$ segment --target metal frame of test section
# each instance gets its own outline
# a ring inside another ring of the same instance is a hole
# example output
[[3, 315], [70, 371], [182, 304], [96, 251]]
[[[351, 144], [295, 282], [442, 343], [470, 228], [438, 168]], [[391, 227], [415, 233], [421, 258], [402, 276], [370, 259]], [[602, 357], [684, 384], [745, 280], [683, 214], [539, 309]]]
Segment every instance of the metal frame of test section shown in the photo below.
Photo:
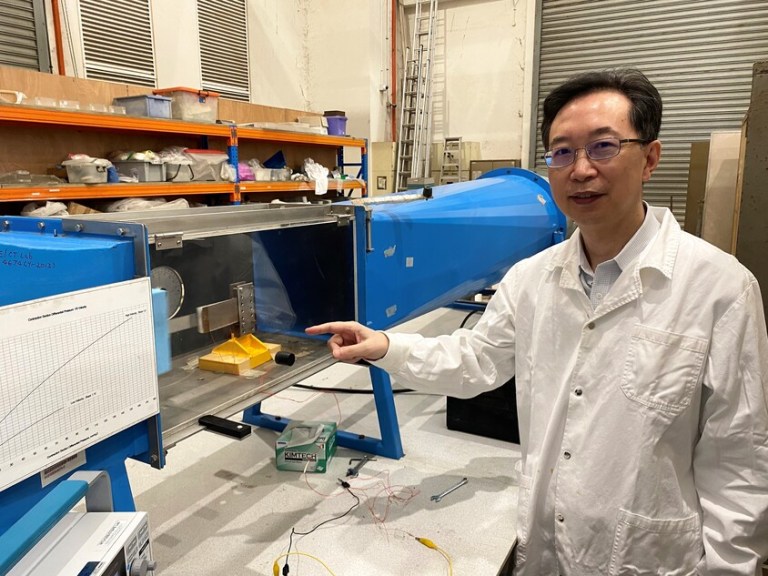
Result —
[[[404, 456], [398, 421], [390, 377], [386, 372], [374, 366], [368, 366], [381, 438], [376, 438], [343, 430], [337, 430], [337, 445], [393, 459], [398, 459]], [[372, 250], [367, 233], [367, 221], [369, 215], [364, 208], [357, 206], [354, 210], [355, 239], [356, 271], [358, 295], [357, 321], [365, 325], [369, 325], [367, 310], [368, 301], [365, 269], [368, 264], [368, 255]], [[262, 412], [261, 402], [246, 409], [243, 415], [243, 421], [250, 424], [275, 430], [282, 431], [291, 419]], [[390, 326], [376, 326], [377, 329], [384, 329]]]

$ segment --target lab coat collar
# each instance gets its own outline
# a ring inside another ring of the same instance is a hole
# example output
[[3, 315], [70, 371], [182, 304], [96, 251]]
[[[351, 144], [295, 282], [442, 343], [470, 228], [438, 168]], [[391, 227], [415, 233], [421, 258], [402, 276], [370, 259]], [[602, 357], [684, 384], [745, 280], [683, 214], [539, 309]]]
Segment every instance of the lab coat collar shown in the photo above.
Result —
[[[672, 276], [682, 232], [671, 211], [667, 208], [649, 206], [650, 214], [660, 222], [660, 228], [656, 236], [645, 250], [630, 267], [635, 286], [640, 294], [642, 293], [642, 284], [640, 272], [645, 269], [652, 269], [657, 271], [669, 280]], [[557, 247], [554, 251], [547, 268], [550, 272], [561, 271], [559, 282], [560, 288], [584, 291], [579, 279], [579, 247], [581, 240], [581, 232], [577, 228], [570, 239]]]

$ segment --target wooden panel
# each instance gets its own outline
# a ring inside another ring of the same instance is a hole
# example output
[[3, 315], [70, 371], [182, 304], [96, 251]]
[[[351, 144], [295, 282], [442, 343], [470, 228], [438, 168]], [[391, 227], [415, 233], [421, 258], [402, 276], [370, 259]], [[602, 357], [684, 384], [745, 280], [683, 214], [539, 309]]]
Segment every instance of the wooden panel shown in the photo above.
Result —
[[688, 177], [688, 183], [686, 201], [685, 223], [684, 230], [699, 237], [701, 231], [701, 219], [706, 187], [706, 181], [710, 142], [705, 141], [691, 143], [690, 159]]
[[[78, 101], [82, 104], [99, 104], [110, 105], [115, 97], [131, 96], [152, 93], [152, 88], [147, 87], [49, 74], [14, 67], [0, 66], [0, 88], [8, 90], [22, 91], [28, 98], [45, 97]], [[258, 122], [280, 122], [295, 121], [298, 116], [321, 116], [322, 114], [312, 112], [259, 105], [220, 98], [219, 104], [219, 119], [233, 120], [237, 123]]]
[[237, 123], [266, 122], [295, 122], [299, 116], [322, 116], [321, 113], [308, 112], [304, 111], [259, 105], [221, 98], [219, 102], [219, 119], [231, 120]]
[[741, 130], [736, 131], [717, 131], [712, 133], [711, 137], [707, 170], [706, 187], [701, 225], [701, 237], [726, 252], [731, 252], [733, 225], [739, 156], [739, 151], [741, 140]]
[[0, 85], [3, 89], [21, 91], [29, 98], [40, 97], [45, 97], [78, 101], [82, 104], [87, 103], [110, 105], [114, 97], [120, 97], [151, 93], [151, 88], [64, 76], [56, 75], [17, 68], [0, 66]]

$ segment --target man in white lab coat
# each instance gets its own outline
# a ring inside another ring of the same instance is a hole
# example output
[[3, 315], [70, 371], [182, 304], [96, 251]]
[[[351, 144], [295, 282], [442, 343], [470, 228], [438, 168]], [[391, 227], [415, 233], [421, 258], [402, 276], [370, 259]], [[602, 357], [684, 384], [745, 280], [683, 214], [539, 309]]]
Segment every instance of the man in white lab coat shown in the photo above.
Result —
[[553, 91], [545, 101], [542, 134], [553, 195], [558, 207], [579, 226], [570, 239], [515, 265], [506, 275], [476, 328], [437, 338], [377, 332], [352, 322], [333, 322], [308, 329], [309, 334], [332, 333], [329, 345], [337, 360], [370, 360], [407, 386], [469, 398], [516, 377], [522, 456], [520, 479], [515, 573], [522, 575], [757, 575], [768, 548], [768, 340], [759, 288], [753, 275], [729, 255], [682, 231], [669, 210], [647, 206], [642, 199], [643, 183], [649, 180], [660, 159], [661, 97], [646, 77], [635, 69], [580, 74]]

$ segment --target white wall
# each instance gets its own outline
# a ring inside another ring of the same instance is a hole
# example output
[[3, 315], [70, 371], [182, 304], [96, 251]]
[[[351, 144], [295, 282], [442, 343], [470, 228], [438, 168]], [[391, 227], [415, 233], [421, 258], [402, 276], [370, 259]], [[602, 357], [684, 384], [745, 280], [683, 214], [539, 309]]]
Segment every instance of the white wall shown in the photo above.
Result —
[[248, 32], [251, 79], [251, 102], [263, 105], [304, 110], [311, 110], [309, 98], [308, 77], [309, 79], [307, 46], [308, 24], [307, 16], [309, 0], [248, 0]]
[[[524, 86], [531, 84], [526, 77], [526, 51], [527, 13], [534, 0], [442, 0], [439, 4], [437, 27], [433, 91], [434, 119], [434, 140], [439, 141], [445, 136], [462, 136], [464, 140], [480, 142], [482, 158], [521, 158], [528, 131], [524, 127], [528, 106]], [[313, 110], [344, 109], [348, 117], [348, 133], [378, 141], [391, 138], [387, 103], [388, 91], [382, 90], [383, 84], [389, 85], [388, 1], [383, 0], [308, 0], [308, 32], [307, 36], [309, 97], [308, 108]], [[413, 6], [406, 6], [409, 27], [413, 25]]]
[[[64, 63], [67, 76], [85, 77], [84, 70], [85, 69], [82, 44], [82, 36], [79, 15], [79, 0], [66, 0], [60, 3], [60, 15], [63, 41], [64, 45]], [[48, 26], [49, 44], [53, 44], [55, 38], [52, 19], [48, 19]], [[50, 4], [51, 0], [47, 0], [46, 5], [46, 12], [50, 14]], [[51, 54], [52, 63], [57, 61], [56, 56]]]
[[434, 140], [440, 140], [446, 136], [460, 136], [466, 141], [480, 141], [482, 159], [521, 158], [523, 137], [524, 81], [526, 15], [526, 2], [519, 0], [475, 0], [440, 3], [437, 36], [437, 48], [433, 82]]
[[179, 0], [152, 0], [150, 6], [153, 25], [153, 33], [157, 86], [162, 88], [179, 86], [195, 88], [201, 88], [202, 84], [201, 68], [199, 54], [200, 48], [197, 3], [192, 1], [179, 2]]
[[[443, 0], [439, 5], [433, 89], [434, 138], [437, 142], [445, 136], [462, 136], [466, 141], [480, 141], [482, 158], [521, 158], [528, 130], [524, 128], [528, 106], [524, 86], [531, 85], [526, 76], [526, 36], [531, 0]], [[309, 109], [343, 109], [348, 114], [348, 133], [378, 141], [390, 138], [386, 91], [381, 91], [383, 80], [389, 80], [386, 0], [309, 0], [309, 34], [307, 40], [309, 55]], [[413, 26], [413, 6], [408, 6], [409, 25]], [[532, 48], [529, 56], [532, 63]]]
[[[382, 36], [382, 2], [376, 1], [362, 2], [358, 0], [309, 0], [307, 41], [309, 91], [308, 108], [315, 111], [343, 110], [347, 117], [347, 133], [374, 141], [386, 138], [386, 93], [379, 90], [381, 86], [382, 47], [385, 42]], [[347, 157], [350, 162], [359, 161], [359, 155]], [[351, 149], [347, 154], [355, 154]]]

